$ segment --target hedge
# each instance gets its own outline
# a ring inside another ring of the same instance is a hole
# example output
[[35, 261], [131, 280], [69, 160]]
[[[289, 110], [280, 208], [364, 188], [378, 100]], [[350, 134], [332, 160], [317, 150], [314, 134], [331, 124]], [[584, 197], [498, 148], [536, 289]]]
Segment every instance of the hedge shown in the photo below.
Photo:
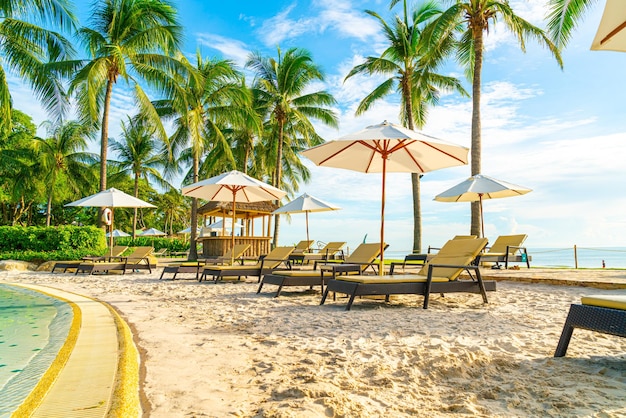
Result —
[[40, 227], [0, 226], [0, 259], [8, 259], [30, 261], [58, 260], [79, 259], [84, 256], [93, 255], [103, 255], [107, 249], [105, 236], [103, 230], [94, 226], [70, 226]]

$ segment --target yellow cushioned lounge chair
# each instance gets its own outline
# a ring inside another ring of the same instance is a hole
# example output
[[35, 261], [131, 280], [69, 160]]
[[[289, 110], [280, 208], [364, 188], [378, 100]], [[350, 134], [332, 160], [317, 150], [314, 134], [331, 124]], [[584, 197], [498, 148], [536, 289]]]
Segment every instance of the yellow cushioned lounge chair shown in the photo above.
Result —
[[235, 247], [229, 249], [226, 253], [221, 256], [213, 258], [207, 258], [200, 260], [172, 264], [165, 266], [159, 279], [162, 279], [165, 273], [174, 273], [172, 280], [175, 280], [178, 274], [187, 273], [195, 273], [195, 279], [198, 280], [201, 267], [211, 264], [220, 265], [231, 265], [233, 260], [239, 260], [243, 266], [243, 254], [250, 248], [250, 244], [235, 244]]
[[273, 284], [279, 286], [275, 297], [279, 296], [281, 291], [284, 286], [321, 286], [323, 293], [325, 281], [324, 273], [328, 277], [333, 277], [340, 274], [363, 274], [368, 267], [376, 265], [373, 263], [380, 254], [380, 243], [363, 243], [358, 246], [353, 253], [344, 260], [335, 260], [338, 262], [319, 264], [321, 269], [317, 270], [318, 263], [316, 260], [314, 270], [298, 270], [274, 271], [264, 276], [256, 293], [260, 293], [264, 284]]
[[573, 333], [574, 328], [584, 329], [624, 337], [626, 337], [626, 294], [624, 295], [592, 295], [581, 297], [581, 304], [572, 304], [567, 317], [555, 352], [554, 357], [561, 357], [565, 356]]
[[127, 256], [110, 257], [108, 262], [84, 262], [78, 265], [75, 274], [82, 273], [88, 273], [93, 274], [97, 272], [121, 271], [125, 274], [126, 270], [136, 271], [134, 270], [147, 269], [151, 274], [152, 270], [152, 264], [150, 258], [155, 248], [146, 246], [144, 247], [136, 247], [134, 251]]
[[74, 260], [76, 261], [60, 261], [55, 263], [51, 271], [52, 274], [58, 269], [62, 270], [61, 272], [65, 272], [69, 269], [75, 269], [82, 263], [86, 261], [96, 262], [107, 261], [112, 257], [120, 256], [129, 248], [126, 246], [113, 246], [111, 250], [107, 250], [107, 254], [102, 256], [86, 256], [82, 258], [82, 261]]
[[500, 262], [504, 262], [505, 269], [507, 269], [510, 262], [525, 262], [530, 269], [531, 256], [528, 256], [526, 247], [521, 246], [527, 237], [525, 234], [519, 234], [517, 235], [502, 235], [497, 238], [493, 245], [489, 246], [487, 251], [482, 254], [480, 258], [480, 262], [495, 262], [498, 267]]
[[289, 257], [294, 249], [293, 245], [292, 246], [277, 247], [268, 254], [262, 257], [256, 264], [252, 265], [218, 266], [204, 266], [202, 273], [199, 279], [200, 282], [208, 276], [211, 276], [214, 282], [225, 277], [237, 277], [238, 281], [242, 276], [257, 276], [260, 282], [261, 276], [265, 273], [279, 268], [281, 264], [285, 263], [287, 268], [291, 268], [289, 261]]
[[[487, 303], [486, 291], [495, 290], [495, 282], [483, 282], [478, 266], [472, 265], [474, 260], [487, 244], [487, 240], [483, 238], [476, 239], [460, 239], [448, 241], [433, 258], [426, 263], [417, 274], [378, 276], [341, 276], [329, 281], [321, 301], [323, 305], [330, 291], [350, 295], [346, 310], [350, 309], [356, 296], [373, 295], [385, 295], [387, 302], [391, 294], [418, 294], [424, 296], [424, 310], [428, 307], [430, 293], [466, 292], [482, 294], [484, 303]], [[458, 280], [459, 276], [464, 270], [469, 273], [471, 280]]]
[[341, 259], [344, 259], [343, 254], [342, 248], [346, 245], [346, 242], [328, 242], [323, 248], [310, 252], [305, 252], [303, 255], [303, 264], [307, 264], [311, 261], [326, 261], [335, 258], [336, 253], [341, 253]]

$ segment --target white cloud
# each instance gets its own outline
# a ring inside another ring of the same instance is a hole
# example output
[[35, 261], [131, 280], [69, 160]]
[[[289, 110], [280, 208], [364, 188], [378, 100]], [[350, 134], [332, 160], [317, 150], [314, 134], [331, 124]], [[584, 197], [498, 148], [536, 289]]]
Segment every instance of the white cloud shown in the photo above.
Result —
[[207, 33], [199, 33], [197, 36], [197, 40], [200, 45], [204, 45], [218, 51], [226, 58], [231, 60], [236, 63], [239, 67], [243, 68], [249, 56], [250, 51], [245, 43], [237, 40], [227, 38], [219, 35]]

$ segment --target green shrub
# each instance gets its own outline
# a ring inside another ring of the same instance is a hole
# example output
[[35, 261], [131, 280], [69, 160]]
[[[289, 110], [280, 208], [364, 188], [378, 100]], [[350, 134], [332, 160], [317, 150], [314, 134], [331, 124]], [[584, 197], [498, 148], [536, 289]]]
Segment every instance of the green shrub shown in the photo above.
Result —
[[71, 226], [42, 227], [0, 226], [0, 259], [11, 259], [29, 261], [60, 260], [65, 259], [79, 259], [84, 256], [91, 255], [103, 255], [107, 248], [103, 230], [94, 226]]

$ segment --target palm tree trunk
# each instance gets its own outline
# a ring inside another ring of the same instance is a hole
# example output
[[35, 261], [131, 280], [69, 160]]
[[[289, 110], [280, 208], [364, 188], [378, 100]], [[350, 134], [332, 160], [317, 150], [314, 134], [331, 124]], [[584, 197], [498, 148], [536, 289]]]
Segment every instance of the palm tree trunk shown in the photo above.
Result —
[[[133, 220], [132, 239], [134, 240], [136, 239], [137, 219], [138, 208], [134, 208]], [[135, 173], [134, 186], [134, 197], [138, 199], [138, 192], [139, 174]]]
[[[275, 182], [274, 186], [280, 189], [282, 176], [282, 157], [284, 134], [283, 127], [284, 129], [284, 121], [281, 119], [279, 119], [279, 132], [276, 166], [275, 170], [276, 174]], [[278, 245], [279, 234], [280, 220], [280, 214], [275, 214], [274, 226], [273, 243], [272, 248], [276, 248]], [[277, 200], [276, 202], [278, 205], [279, 203]]]
[[52, 193], [52, 189], [51, 189], [49, 194], [48, 195], [47, 207], [46, 212], [46, 226], [50, 226], [51, 222], [51, 213]]
[[[483, 54], [483, 33], [482, 28], [476, 28], [473, 33], [474, 39], [474, 49], [475, 57], [473, 73], [472, 98], [471, 155], [471, 176], [479, 174], [481, 170], [481, 117], [480, 110], [481, 88], [481, 77]], [[471, 225], [470, 234], [480, 236], [481, 224], [478, 202], [471, 202]]]
[[[113, 85], [113, 80], [108, 79], [104, 100], [101, 129], [101, 149], [100, 156], [101, 160], [100, 165], [100, 191], [106, 190], [107, 182], [107, 161], [108, 139], [108, 123], [111, 97]], [[99, 208], [99, 227], [106, 229], [106, 227], [102, 219], [104, 208]]]
[[[412, 189], [414, 225], [413, 232], [413, 245], [412, 252], [417, 254], [421, 253], [422, 230], [421, 226], [421, 204], [420, 191], [421, 187], [420, 182], [421, 177], [419, 173], [412, 173], [411, 176]], [[404, 98], [406, 118], [409, 129], [414, 130], [413, 107], [411, 99], [411, 93], [409, 83], [411, 76], [408, 72], [403, 79], [402, 88]]]
[[[192, 198], [191, 217], [190, 249], [188, 259], [191, 260], [197, 260], [198, 256], [197, 251], [197, 221], [198, 199], [194, 197]], [[197, 182], [199, 178], [199, 156], [194, 155], [193, 160], [193, 183]]]

